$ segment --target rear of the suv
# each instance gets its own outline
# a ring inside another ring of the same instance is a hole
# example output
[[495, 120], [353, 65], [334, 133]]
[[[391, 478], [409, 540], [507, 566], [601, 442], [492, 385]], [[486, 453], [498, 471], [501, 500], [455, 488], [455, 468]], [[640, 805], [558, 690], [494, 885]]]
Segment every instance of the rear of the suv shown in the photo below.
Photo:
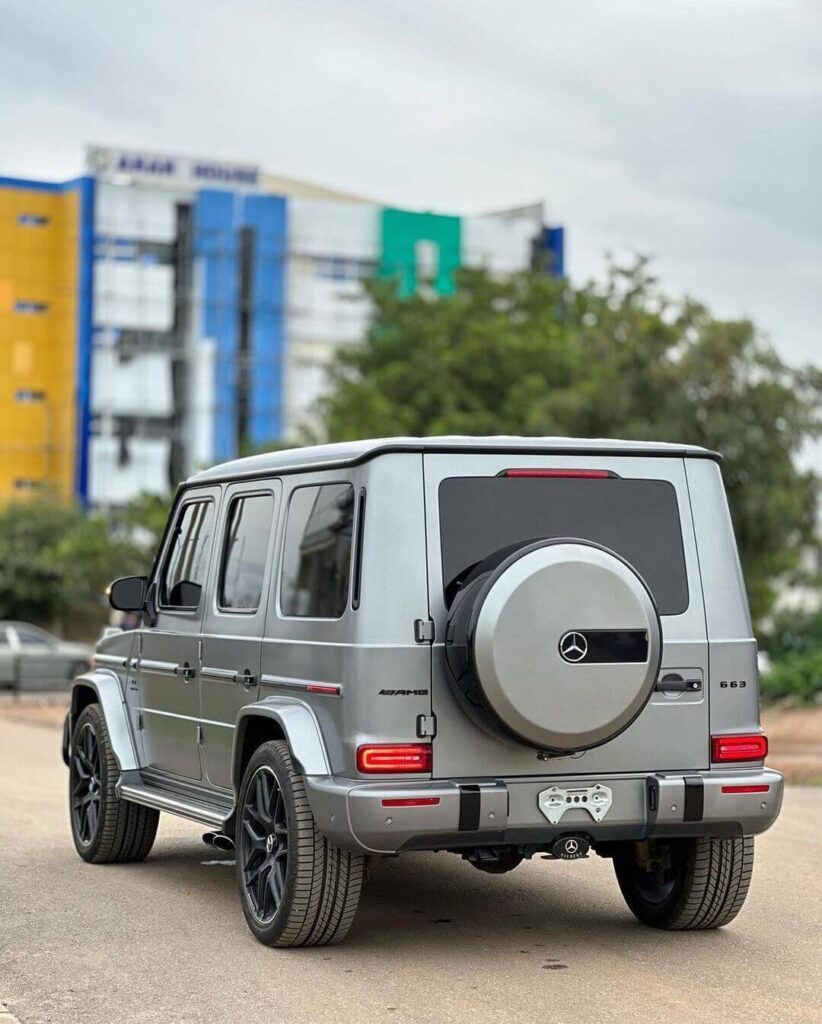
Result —
[[347, 799], [347, 824], [361, 847], [378, 853], [440, 848], [458, 852], [483, 871], [505, 872], [536, 852], [568, 860], [592, 851], [614, 859], [619, 884], [632, 911], [645, 923], [676, 929], [716, 927], [730, 921], [742, 905], [750, 878], [754, 835], [771, 826], [781, 806], [782, 778], [762, 765], [768, 744], [759, 727], [756, 647], [717, 457], [701, 449], [568, 442], [556, 450], [497, 439], [496, 445], [432, 446], [422, 454], [429, 617], [420, 632], [431, 644], [431, 716], [422, 716], [418, 736], [431, 746], [423, 758], [410, 743], [405, 753], [418, 760], [358, 766], [383, 781], [352, 786]]

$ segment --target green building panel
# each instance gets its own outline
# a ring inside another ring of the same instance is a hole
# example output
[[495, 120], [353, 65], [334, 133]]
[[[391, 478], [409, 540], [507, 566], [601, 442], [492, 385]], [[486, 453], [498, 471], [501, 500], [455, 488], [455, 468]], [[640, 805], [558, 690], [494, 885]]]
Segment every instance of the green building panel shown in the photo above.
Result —
[[459, 217], [386, 208], [381, 213], [381, 253], [380, 276], [386, 278], [398, 278], [401, 295], [412, 295], [423, 282], [418, 277], [431, 275], [431, 285], [437, 293], [445, 295], [455, 291], [453, 272], [461, 264], [461, 222]]

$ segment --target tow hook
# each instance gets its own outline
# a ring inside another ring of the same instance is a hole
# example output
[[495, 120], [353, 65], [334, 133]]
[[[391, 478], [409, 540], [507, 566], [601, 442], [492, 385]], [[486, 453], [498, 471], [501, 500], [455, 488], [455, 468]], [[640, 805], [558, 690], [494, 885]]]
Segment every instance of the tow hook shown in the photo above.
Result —
[[590, 844], [586, 839], [580, 836], [565, 836], [556, 840], [552, 847], [552, 852], [554, 857], [565, 860], [572, 860], [581, 859], [587, 857], [590, 849]]

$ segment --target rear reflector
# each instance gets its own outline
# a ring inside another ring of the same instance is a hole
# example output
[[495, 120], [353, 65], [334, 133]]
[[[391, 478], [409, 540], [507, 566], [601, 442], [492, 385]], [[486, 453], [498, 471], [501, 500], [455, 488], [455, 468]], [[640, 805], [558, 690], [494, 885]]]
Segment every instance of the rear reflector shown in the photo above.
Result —
[[506, 469], [502, 475], [514, 478], [567, 478], [600, 479], [616, 476], [609, 471], [603, 470], [567, 469]]
[[412, 807], [435, 806], [439, 805], [440, 801], [440, 797], [431, 797], [427, 798], [395, 798], [383, 799], [381, 802], [383, 807]]
[[357, 768], [359, 772], [369, 774], [409, 773], [430, 772], [432, 765], [432, 747], [428, 744], [396, 744], [392, 745], [368, 745], [359, 747], [357, 751]]
[[746, 735], [715, 736], [711, 737], [711, 761], [716, 762], [734, 762], [760, 760], [764, 759], [768, 751], [768, 745], [767, 736], [760, 734]]
[[720, 787], [723, 794], [741, 794], [764, 793], [769, 791], [769, 785], [728, 785]]
[[307, 692], [331, 695], [340, 695], [340, 688], [338, 685], [328, 684], [308, 684], [306, 688]]

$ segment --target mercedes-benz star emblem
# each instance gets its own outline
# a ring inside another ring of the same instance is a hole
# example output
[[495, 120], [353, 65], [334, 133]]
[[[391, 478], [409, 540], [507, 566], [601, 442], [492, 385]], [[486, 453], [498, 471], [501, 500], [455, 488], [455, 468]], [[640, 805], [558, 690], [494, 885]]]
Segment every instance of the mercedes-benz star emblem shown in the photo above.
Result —
[[567, 854], [572, 855], [577, 853], [579, 849], [578, 841], [572, 838], [565, 841], [565, 850]]
[[559, 652], [564, 660], [573, 663], [579, 662], [583, 660], [587, 654], [588, 650], [588, 644], [586, 638], [582, 633], [575, 631], [569, 631], [562, 636], [559, 643]]

